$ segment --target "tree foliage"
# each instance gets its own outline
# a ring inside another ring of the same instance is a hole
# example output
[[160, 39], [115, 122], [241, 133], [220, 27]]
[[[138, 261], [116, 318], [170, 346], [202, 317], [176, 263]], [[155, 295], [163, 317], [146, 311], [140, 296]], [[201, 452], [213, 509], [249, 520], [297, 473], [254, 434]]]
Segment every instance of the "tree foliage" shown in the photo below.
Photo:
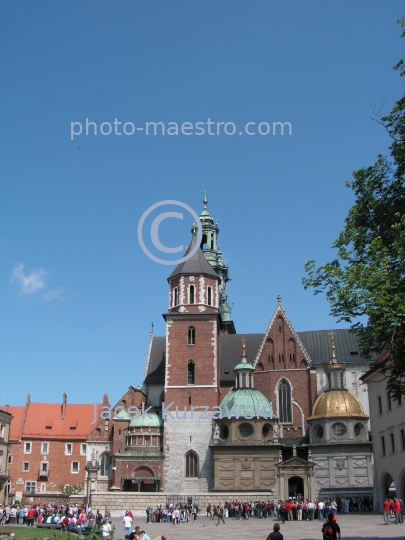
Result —
[[[314, 287], [314, 295], [324, 292], [331, 306], [331, 315], [350, 324], [353, 331], [358, 332], [361, 351], [365, 358], [371, 359], [375, 354], [379, 355], [385, 351], [388, 358], [379, 369], [388, 376], [387, 388], [395, 398], [405, 394], [405, 184], [404, 180], [405, 164], [405, 94], [395, 104], [388, 115], [376, 117], [376, 121], [383, 125], [393, 140], [390, 150], [390, 159], [379, 154], [375, 165], [354, 171], [352, 181], [345, 184], [354, 191], [355, 201], [346, 218], [344, 228], [331, 247], [337, 249], [337, 259], [317, 268], [313, 260], [305, 264], [307, 277], [303, 279], [304, 288]], [[405, 75], [404, 60], [395, 65], [401, 76]], [[404, 28], [401, 37], [405, 37], [405, 16], [397, 22]], [[357, 321], [360, 317], [367, 318], [367, 324]]]

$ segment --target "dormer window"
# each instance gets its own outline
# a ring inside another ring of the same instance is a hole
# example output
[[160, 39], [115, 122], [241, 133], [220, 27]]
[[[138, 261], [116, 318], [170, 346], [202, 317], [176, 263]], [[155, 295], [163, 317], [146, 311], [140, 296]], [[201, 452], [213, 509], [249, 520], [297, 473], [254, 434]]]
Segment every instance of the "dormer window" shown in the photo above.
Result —
[[189, 302], [190, 304], [194, 304], [195, 302], [195, 287], [194, 285], [190, 285], [189, 290]]

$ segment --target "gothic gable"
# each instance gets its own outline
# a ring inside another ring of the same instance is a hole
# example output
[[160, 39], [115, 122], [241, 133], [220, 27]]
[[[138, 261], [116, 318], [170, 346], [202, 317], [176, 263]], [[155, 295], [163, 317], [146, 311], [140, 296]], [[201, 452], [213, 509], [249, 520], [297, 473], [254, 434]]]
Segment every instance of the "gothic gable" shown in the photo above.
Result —
[[254, 365], [257, 371], [287, 369], [305, 369], [310, 365], [311, 361], [309, 356], [283, 308], [279, 301], [263, 339], [260, 347], [255, 359]]

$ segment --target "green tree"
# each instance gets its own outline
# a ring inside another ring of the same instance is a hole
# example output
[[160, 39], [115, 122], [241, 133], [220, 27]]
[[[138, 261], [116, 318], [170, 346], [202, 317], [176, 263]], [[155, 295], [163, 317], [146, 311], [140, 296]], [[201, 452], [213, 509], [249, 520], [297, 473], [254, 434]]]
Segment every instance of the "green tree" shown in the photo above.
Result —
[[[304, 288], [314, 287], [314, 294], [324, 293], [331, 306], [331, 315], [350, 324], [353, 331], [358, 333], [362, 354], [369, 359], [375, 354], [387, 353], [387, 361], [382, 364], [379, 370], [387, 376], [387, 388], [395, 399], [405, 394], [405, 184], [404, 180], [405, 164], [405, 94], [396, 103], [387, 116], [378, 115], [375, 120], [383, 125], [393, 140], [390, 150], [391, 160], [381, 154], [374, 165], [354, 171], [352, 181], [345, 184], [355, 192], [355, 201], [346, 218], [344, 228], [331, 247], [337, 249], [337, 259], [317, 268], [314, 261], [307, 262], [305, 266], [307, 277], [303, 278]], [[405, 61], [401, 60], [394, 68], [400, 72], [400, 77], [405, 75]], [[405, 16], [397, 22], [404, 28], [401, 37], [405, 37]], [[359, 318], [367, 319], [366, 324], [359, 322]]]

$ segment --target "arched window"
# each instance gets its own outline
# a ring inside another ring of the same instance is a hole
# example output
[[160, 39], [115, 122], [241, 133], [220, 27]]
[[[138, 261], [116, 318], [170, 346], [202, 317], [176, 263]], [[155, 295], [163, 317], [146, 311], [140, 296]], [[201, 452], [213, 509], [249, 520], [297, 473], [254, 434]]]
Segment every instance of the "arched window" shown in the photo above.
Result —
[[109, 476], [110, 463], [111, 459], [110, 455], [108, 454], [104, 454], [101, 456], [100, 469], [100, 475], [103, 476]]
[[291, 397], [291, 387], [289, 383], [286, 379], [282, 379], [279, 386], [279, 416], [280, 422], [288, 422], [288, 423], [292, 422]]
[[186, 476], [187, 478], [198, 477], [198, 457], [196, 453], [192, 451], [191, 451], [186, 454]]
[[193, 361], [189, 361], [188, 363], [187, 378], [187, 383], [190, 384], [195, 384], [195, 366]]
[[195, 328], [191, 326], [191, 327], [188, 328], [188, 339], [187, 341], [188, 345], [195, 345]]
[[190, 285], [189, 290], [189, 302], [190, 304], [194, 304], [195, 302], [195, 289], [194, 285]]
[[209, 285], [207, 292], [207, 301], [208, 305], [212, 306], [212, 289]]

